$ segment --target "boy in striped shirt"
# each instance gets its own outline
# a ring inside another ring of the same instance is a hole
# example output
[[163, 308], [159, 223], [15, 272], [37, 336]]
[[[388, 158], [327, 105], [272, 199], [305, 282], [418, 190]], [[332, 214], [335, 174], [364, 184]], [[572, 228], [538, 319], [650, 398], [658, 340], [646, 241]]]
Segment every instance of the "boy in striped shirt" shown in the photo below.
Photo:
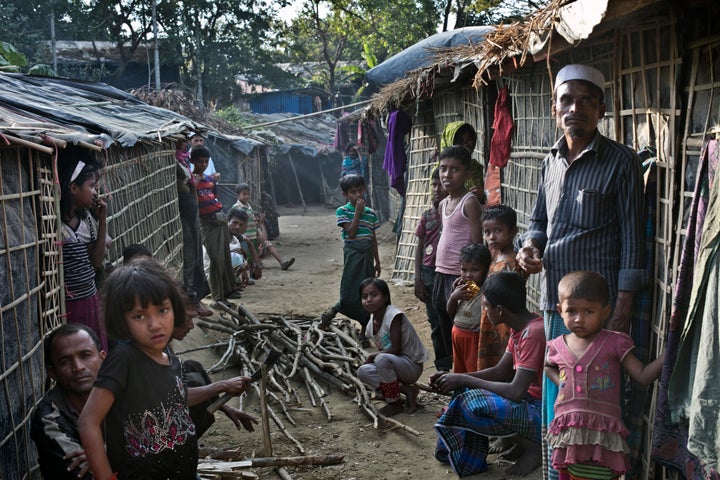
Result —
[[380, 277], [381, 269], [375, 230], [380, 226], [375, 210], [365, 205], [364, 197], [366, 188], [364, 178], [356, 173], [341, 177], [340, 184], [343, 196], [348, 202], [336, 210], [337, 224], [342, 230], [344, 265], [340, 289], [340, 299], [334, 306], [325, 311], [321, 317], [323, 326], [327, 326], [338, 312], [360, 323], [362, 327], [360, 337], [360, 341], [363, 348], [369, 348], [370, 343], [363, 333], [370, 317], [368, 313], [363, 309], [360, 297], [360, 285], [367, 277]]
[[191, 155], [191, 161], [194, 167], [193, 173], [195, 177], [201, 230], [203, 244], [210, 259], [210, 267], [208, 277], [212, 297], [214, 302], [211, 306], [217, 308], [221, 304], [232, 309], [235, 305], [229, 299], [240, 298], [240, 293], [235, 290], [235, 279], [232, 271], [229, 244], [231, 240], [226, 218], [222, 209], [222, 205], [216, 195], [216, 182], [214, 178], [205, 174], [208, 164], [210, 153], [204, 146], [192, 148]]

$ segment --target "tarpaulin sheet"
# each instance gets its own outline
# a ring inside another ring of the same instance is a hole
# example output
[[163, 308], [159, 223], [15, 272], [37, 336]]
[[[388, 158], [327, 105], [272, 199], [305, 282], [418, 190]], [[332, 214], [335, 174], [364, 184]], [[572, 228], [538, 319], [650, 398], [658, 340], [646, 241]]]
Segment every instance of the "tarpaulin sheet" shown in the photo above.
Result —
[[377, 85], [384, 85], [392, 83], [402, 78], [410, 71], [431, 66], [434, 62], [433, 48], [442, 48], [481, 43], [487, 35], [496, 28], [492, 26], [476, 26], [474, 27], [467, 27], [435, 34], [411, 46], [386, 60], [382, 63], [366, 72], [366, 78]]

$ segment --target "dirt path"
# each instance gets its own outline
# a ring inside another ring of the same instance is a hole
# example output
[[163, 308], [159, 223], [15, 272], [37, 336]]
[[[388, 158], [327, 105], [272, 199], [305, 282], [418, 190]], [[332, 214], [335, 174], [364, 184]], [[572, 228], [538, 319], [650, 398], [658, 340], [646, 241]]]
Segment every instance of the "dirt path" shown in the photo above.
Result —
[[[311, 407], [304, 389], [298, 389], [308, 411], [294, 414], [297, 426], [288, 425], [291, 434], [302, 443], [308, 455], [345, 454], [344, 464], [328, 467], [288, 467], [293, 479], [344, 480], [452, 479], [457, 477], [449, 468], [433, 459], [433, 450], [436, 440], [433, 428], [437, 412], [446, 404], [447, 398], [421, 392], [419, 400], [425, 406], [413, 414], [399, 414], [396, 419], [423, 433], [419, 436], [397, 431], [379, 431], [374, 429], [370, 420], [347, 395], [335, 390], [325, 398], [334, 416], [333, 421], [328, 423], [320, 409]], [[274, 259], [266, 259], [263, 278], [246, 290], [241, 302], [253, 312], [318, 316], [337, 299], [342, 268], [342, 253], [341, 242], [333, 211], [320, 207], [312, 207], [303, 215], [302, 209], [282, 209], [280, 218], [281, 238], [274, 242], [285, 259], [296, 257], [295, 265], [288, 271], [281, 271]], [[230, 421], [221, 414], [216, 414], [216, 422], [201, 440], [201, 445], [226, 448], [237, 447], [247, 456], [263, 456], [262, 436], [259, 426], [254, 433], [238, 432]], [[391, 285], [392, 302], [406, 313], [431, 352], [430, 332], [422, 304], [414, 297], [412, 288]], [[380, 230], [380, 252], [383, 269], [382, 278], [389, 279], [393, 263], [395, 240], [388, 223]], [[296, 456], [299, 452], [272, 423], [270, 427], [275, 456]], [[176, 345], [176, 350], [212, 343], [213, 334], [195, 328], [185, 340]], [[509, 464], [497, 461], [487, 473], [465, 478], [494, 480], [504, 477], [503, 471]], [[217, 361], [217, 352], [194, 352], [183, 358], [196, 358], [208, 367]], [[258, 405], [251, 399], [245, 399], [243, 409], [260, 419]], [[278, 479], [272, 469], [253, 469], [260, 479]], [[426, 364], [422, 379], [424, 383], [434, 369], [431, 359]], [[537, 480], [542, 477], [539, 470], [527, 478]]]

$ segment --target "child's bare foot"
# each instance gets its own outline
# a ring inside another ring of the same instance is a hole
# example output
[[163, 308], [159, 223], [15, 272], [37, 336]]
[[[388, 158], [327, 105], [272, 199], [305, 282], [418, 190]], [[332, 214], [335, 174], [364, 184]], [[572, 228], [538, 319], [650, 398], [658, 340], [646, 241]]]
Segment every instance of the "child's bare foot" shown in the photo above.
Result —
[[520, 477], [525, 476], [537, 469], [542, 465], [542, 457], [540, 444], [532, 442], [520, 436], [516, 436], [512, 438], [517, 444], [516, 448], [520, 448], [522, 450], [522, 454], [513, 465], [506, 470], [506, 474], [511, 477]]
[[418, 407], [417, 401], [417, 397], [419, 393], [419, 387], [414, 385], [410, 385], [400, 384], [400, 391], [404, 394], [406, 398], [405, 403], [405, 413], [413, 413], [417, 411]]
[[404, 412], [405, 410], [404, 404], [398, 399], [397, 401], [389, 403], [377, 411], [381, 414], [387, 417], [393, 416], [400, 413]]

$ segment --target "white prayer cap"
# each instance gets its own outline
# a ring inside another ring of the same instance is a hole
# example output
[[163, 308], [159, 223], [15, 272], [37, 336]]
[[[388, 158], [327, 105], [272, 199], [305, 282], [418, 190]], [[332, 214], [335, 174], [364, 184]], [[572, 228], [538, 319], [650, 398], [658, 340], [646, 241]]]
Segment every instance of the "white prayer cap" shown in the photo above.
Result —
[[604, 92], [604, 75], [597, 69], [593, 67], [581, 64], [571, 64], [562, 68], [557, 74], [555, 84], [555, 90], [564, 83], [571, 80], [584, 80], [598, 87], [602, 91]]

